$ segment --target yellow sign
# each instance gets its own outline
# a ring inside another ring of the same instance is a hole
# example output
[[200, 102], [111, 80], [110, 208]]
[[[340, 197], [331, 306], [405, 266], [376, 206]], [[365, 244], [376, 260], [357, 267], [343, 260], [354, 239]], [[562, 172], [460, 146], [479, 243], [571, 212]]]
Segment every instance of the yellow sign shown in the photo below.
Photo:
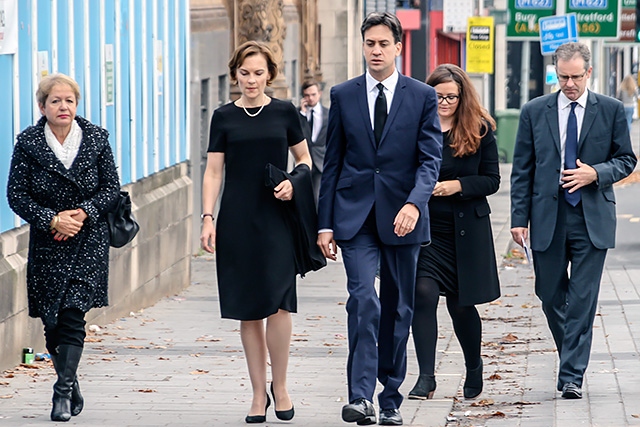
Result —
[[467, 21], [466, 48], [466, 71], [469, 73], [485, 73], [494, 74], [494, 17], [469, 17]]

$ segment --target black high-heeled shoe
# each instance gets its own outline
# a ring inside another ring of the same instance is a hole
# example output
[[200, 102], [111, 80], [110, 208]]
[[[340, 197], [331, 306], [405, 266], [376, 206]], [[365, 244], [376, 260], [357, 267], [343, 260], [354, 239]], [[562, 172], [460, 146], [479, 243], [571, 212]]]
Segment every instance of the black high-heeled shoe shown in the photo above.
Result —
[[420, 374], [416, 383], [411, 391], [409, 392], [408, 397], [410, 399], [419, 400], [432, 399], [434, 395], [436, 389], [436, 385], [435, 376], [426, 374]]
[[295, 414], [294, 407], [293, 403], [292, 402], [292, 407], [288, 410], [280, 411], [276, 409], [275, 409], [277, 405], [276, 403], [276, 399], [273, 387], [273, 383], [271, 383], [270, 389], [273, 397], [274, 403], [274, 409], [276, 417], [281, 420], [287, 421], [292, 420]]
[[262, 423], [266, 422], [266, 412], [271, 403], [268, 393], [266, 395], [267, 399], [265, 407], [265, 415], [247, 415], [245, 418], [245, 422], [249, 424], [258, 423]]
[[481, 393], [483, 389], [483, 363], [481, 358], [479, 364], [477, 368], [471, 369], [472, 370], [467, 369], [465, 382], [463, 388], [463, 393], [465, 398], [470, 399], [477, 397]]

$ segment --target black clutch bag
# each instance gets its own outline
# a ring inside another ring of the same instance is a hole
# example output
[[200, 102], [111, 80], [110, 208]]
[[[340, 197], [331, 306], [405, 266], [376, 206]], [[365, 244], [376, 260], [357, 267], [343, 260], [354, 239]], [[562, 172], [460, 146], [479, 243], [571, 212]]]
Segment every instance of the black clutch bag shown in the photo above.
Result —
[[108, 212], [106, 217], [108, 225], [110, 241], [110, 246], [119, 248], [127, 244], [135, 237], [139, 230], [139, 226], [132, 214], [130, 197], [128, 192], [124, 191], [120, 191], [119, 195], [111, 211]]

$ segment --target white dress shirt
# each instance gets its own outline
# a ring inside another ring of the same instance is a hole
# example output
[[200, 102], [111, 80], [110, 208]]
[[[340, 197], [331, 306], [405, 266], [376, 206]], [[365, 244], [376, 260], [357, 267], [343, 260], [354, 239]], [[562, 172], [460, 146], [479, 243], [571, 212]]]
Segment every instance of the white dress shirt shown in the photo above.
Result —
[[391, 76], [380, 82], [371, 76], [367, 70], [366, 75], [366, 81], [369, 112], [372, 130], [374, 126], [374, 114], [375, 104], [379, 91], [377, 87], [378, 82], [384, 84], [384, 92], [386, 99], [387, 109], [387, 113], [389, 113], [399, 76], [397, 69], [395, 69]]
[[307, 118], [308, 121], [313, 113], [313, 126], [311, 138], [314, 143], [316, 142], [319, 134], [322, 127], [323, 121], [322, 108], [319, 102], [314, 108], [308, 107]]
[[[564, 170], [565, 148], [567, 129], [567, 124], [571, 108], [571, 101], [561, 91], [558, 97], [558, 119], [561, 149], [561, 163], [560, 167], [562, 172]], [[588, 90], [585, 90], [584, 92], [576, 102], [579, 104], [574, 109], [577, 120], [578, 140], [579, 141], [583, 121], [588, 97]]]

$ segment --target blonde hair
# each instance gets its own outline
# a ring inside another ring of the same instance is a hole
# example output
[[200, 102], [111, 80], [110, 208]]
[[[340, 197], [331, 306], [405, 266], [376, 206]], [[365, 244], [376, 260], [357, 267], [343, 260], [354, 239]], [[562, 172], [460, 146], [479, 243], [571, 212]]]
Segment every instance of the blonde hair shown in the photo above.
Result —
[[40, 82], [36, 94], [36, 98], [39, 105], [44, 106], [49, 95], [54, 86], [61, 84], [68, 85], [74, 93], [76, 98], [77, 103], [80, 99], [80, 88], [76, 81], [67, 75], [60, 73], [56, 73], [45, 76]]
[[627, 75], [622, 81], [620, 85], [620, 89], [624, 90], [629, 96], [632, 96], [637, 90], [637, 84], [633, 76], [631, 75]]
[[230, 59], [228, 65], [230, 73], [231, 84], [237, 84], [237, 78], [236, 74], [238, 69], [248, 57], [259, 54], [263, 55], [267, 63], [267, 67], [269, 74], [269, 78], [266, 84], [269, 86], [277, 76], [278, 72], [278, 66], [270, 49], [266, 44], [255, 41], [247, 41], [241, 45], [235, 50]]

